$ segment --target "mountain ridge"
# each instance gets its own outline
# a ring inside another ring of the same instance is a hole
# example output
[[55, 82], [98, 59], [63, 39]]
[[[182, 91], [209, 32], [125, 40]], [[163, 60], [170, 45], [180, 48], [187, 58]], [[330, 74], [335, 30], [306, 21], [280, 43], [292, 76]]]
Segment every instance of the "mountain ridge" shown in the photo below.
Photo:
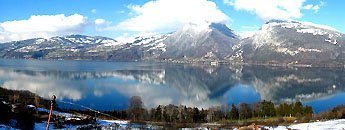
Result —
[[[241, 40], [232, 58], [236, 59], [245, 63], [258, 64], [272, 64], [295, 65], [318, 66], [340, 65], [344, 64], [345, 50], [344, 46], [345, 44], [345, 35], [340, 32], [334, 30], [301, 22], [291, 21], [272, 21], [264, 24], [259, 32], [257, 32], [254, 36]], [[240, 55], [239, 57], [235, 57], [235, 55]]]
[[165, 52], [161, 58], [166, 59], [189, 59], [206, 60], [210, 59], [211, 60], [221, 60], [226, 54], [231, 53], [232, 50], [228, 50], [227, 48], [231, 48], [235, 43], [239, 41], [239, 36], [232, 31], [232, 30], [228, 28], [224, 24], [220, 24], [210, 23], [212, 24], [201, 25], [197, 25], [189, 24], [185, 26], [181, 29], [172, 34], [165, 42], [167, 48], [167, 52]]
[[340, 66], [345, 64], [345, 35], [337, 30], [325, 25], [319, 25], [308, 22], [276, 20], [272, 20], [265, 23], [257, 33], [250, 37], [246, 38], [242, 38], [234, 31], [229, 28], [224, 24], [218, 23], [194, 24], [187, 24], [182, 28], [174, 32], [166, 34], [159, 34], [148, 36], [139, 36], [135, 38], [130, 42], [118, 41], [114, 39], [100, 36], [90, 36], [74, 34], [72, 35], [58, 36], [46, 39], [38, 38], [16, 41], [0, 44], [0, 57], [7, 58], [23, 58], [46, 59], [51, 59], [106, 60], [136, 61], [143, 60], [147, 61], [190, 62], [209, 62], [213, 61], [246, 64], [267, 64], [284, 65], [327, 66], [331, 65], [336, 66]]

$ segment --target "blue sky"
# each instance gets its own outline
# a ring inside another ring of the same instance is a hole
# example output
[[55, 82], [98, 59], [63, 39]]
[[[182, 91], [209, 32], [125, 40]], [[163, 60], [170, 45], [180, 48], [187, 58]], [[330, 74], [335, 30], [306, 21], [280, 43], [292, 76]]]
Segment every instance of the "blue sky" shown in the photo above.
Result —
[[[339, 0], [238, 0], [159, 0], [157, 1], [145, 0], [48, 0], [0, 0], [0, 42], [15, 40], [19, 40], [36, 37], [49, 37], [57, 35], [65, 35], [75, 33], [96, 36], [104, 36], [114, 38], [123, 38], [158, 33], [165, 33], [170, 32], [182, 27], [185, 23], [198, 23], [202, 21], [226, 23], [230, 28], [241, 34], [251, 31], [258, 30], [264, 22], [270, 19], [292, 19], [302, 21], [306, 21], [333, 27], [343, 33], [345, 32], [345, 21], [343, 5], [345, 5], [345, 1]], [[34, 15], [36, 19], [32, 18]]]

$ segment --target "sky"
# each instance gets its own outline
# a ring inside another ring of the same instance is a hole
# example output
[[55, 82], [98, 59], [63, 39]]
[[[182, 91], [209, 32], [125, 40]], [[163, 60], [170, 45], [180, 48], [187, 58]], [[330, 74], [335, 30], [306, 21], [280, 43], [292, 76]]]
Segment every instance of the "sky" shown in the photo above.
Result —
[[248, 35], [257, 30], [267, 21], [272, 19], [293, 20], [312, 22], [316, 24], [327, 25], [334, 28], [343, 33], [345, 32], [345, 15], [344, 0], [0, 0], [0, 43], [17, 40], [21, 40], [40, 37], [45, 38], [64, 35], [75, 34], [79, 34], [93, 36], [103, 36], [113, 38], [117, 40], [123, 40], [143, 35], [149, 35], [161, 33], [169, 33], [175, 31], [189, 23], [198, 24], [216, 22], [225, 24], [236, 32], [243, 36]]

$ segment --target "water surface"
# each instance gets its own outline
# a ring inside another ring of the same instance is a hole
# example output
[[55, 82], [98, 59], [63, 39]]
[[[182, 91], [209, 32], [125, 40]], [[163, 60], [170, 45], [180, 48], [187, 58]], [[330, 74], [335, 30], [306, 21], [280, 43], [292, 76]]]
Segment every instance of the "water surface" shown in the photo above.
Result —
[[[222, 65], [216, 66], [189, 64], [155, 63], [143, 62], [118, 62], [96, 61], [69, 61], [47, 60], [2, 59], [1, 59], [0, 60], [0, 86], [10, 89], [19, 90], [28, 90], [48, 99], [51, 95], [55, 94], [59, 100], [67, 101], [82, 105], [99, 110], [104, 110], [123, 109], [127, 108], [127, 101], [132, 96], [141, 96], [144, 104], [148, 108], [155, 107], [161, 105], [173, 104], [177, 105], [181, 104], [193, 107], [207, 108], [213, 106], [217, 106], [234, 103], [237, 104], [241, 102], [250, 103], [265, 100], [271, 100], [277, 104], [286, 102], [287, 103], [301, 101], [306, 104], [313, 106], [315, 113], [324, 110], [328, 110], [330, 106], [334, 106], [345, 103], [345, 72], [343, 68], [299, 68], [251, 66], [240, 66]], [[58, 107], [83, 109], [77, 106], [60, 103]]]

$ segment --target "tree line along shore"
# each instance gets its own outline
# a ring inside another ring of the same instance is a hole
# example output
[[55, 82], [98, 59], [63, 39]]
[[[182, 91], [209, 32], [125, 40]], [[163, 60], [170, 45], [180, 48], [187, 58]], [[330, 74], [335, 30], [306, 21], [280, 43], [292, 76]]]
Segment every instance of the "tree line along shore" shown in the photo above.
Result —
[[[324, 120], [345, 118], [345, 105], [339, 105], [326, 111], [319, 112], [318, 114], [314, 114], [312, 106], [304, 105], [299, 101], [291, 104], [284, 103], [275, 105], [273, 102], [265, 100], [249, 104], [245, 103], [233, 104], [230, 106], [226, 105], [210, 107], [211, 108], [206, 109], [194, 107], [188, 107], [184, 105], [179, 105], [177, 106], [172, 104], [166, 105], [160, 105], [154, 108], [146, 109], [139, 96], [132, 96], [128, 102], [128, 108], [124, 110], [101, 111], [105, 114], [99, 114], [89, 110], [61, 109], [57, 106], [54, 107], [54, 110], [70, 113], [85, 115], [87, 120], [75, 122], [69, 122], [69, 123], [78, 125], [94, 123], [96, 119], [105, 119], [128, 120], [137, 123], [149, 123], [157, 125], [169, 126], [173, 128], [192, 127], [201, 126], [199, 125], [223, 128], [236, 128], [253, 124], [269, 126], [287, 125], [295, 123], [310, 122]], [[50, 101], [28, 91], [11, 90], [0, 87], [0, 116], [0, 122], [4, 124], [9, 124], [11, 119], [16, 119], [19, 124], [18, 128], [33, 128], [32, 124], [35, 122], [44, 121], [47, 116], [47, 113], [40, 113], [33, 111], [27, 110], [28, 108], [24, 105], [33, 105], [37, 107], [49, 109], [50, 105]], [[58, 118], [56, 116], [52, 118]]]

